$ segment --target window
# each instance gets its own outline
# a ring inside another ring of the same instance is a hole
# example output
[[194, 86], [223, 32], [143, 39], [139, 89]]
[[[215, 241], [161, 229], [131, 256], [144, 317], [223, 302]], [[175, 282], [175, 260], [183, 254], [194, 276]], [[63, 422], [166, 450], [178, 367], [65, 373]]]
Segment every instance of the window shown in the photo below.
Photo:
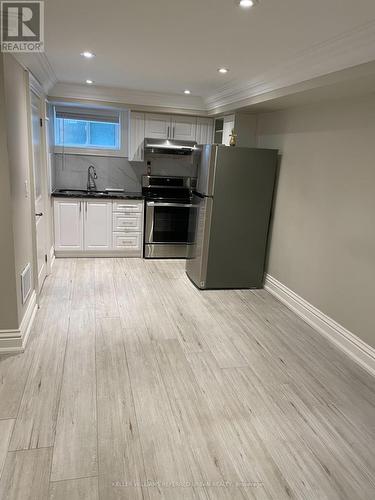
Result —
[[86, 154], [89, 152], [92, 154], [118, 154], [123, 157], [124, 149], [122, 127], [122, 115], [121, 111], [106, 109], [88, 109], [69, 106], [56, 106], [55, 111], [54, 130], [55, 128], [55, 146], [57, 151], [61, 151], [74, 152]]

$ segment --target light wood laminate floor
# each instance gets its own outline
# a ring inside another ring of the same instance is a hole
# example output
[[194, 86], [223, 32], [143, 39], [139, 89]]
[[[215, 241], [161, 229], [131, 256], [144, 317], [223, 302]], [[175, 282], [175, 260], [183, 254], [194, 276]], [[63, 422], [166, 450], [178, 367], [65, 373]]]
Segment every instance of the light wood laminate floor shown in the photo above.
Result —
[[187, 499], [226, 500], [249, 499], [373, 500], [375, 496], [375, 381], [328, 342], [265, 291], [198, 291], [185, 276], [183, 261], [149, 261], [134, 259], [57, 259], [51, 276], [45, 282], [41, 303], [25, 353], [0, 358], [0, 500], [52, 500]]

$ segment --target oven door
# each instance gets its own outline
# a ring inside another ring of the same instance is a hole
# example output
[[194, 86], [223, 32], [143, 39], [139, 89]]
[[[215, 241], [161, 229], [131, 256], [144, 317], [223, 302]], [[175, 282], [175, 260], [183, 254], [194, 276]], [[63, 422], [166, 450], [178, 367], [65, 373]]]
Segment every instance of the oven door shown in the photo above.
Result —
[[190, 229], [189, 222], [189, 217], [192, 204], [173, 203], [148, 201], [146, 204], [145, 244], [186, 244], [192, 242], [194, 236]]

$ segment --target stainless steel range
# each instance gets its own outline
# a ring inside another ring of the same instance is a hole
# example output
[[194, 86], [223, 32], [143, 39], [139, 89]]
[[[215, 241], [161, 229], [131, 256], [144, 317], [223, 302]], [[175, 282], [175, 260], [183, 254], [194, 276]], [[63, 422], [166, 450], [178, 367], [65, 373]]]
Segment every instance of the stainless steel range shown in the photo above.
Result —
[[193, 234], [189, 227], [189, 217], [192, 206], [192, 190], [195, 180], [189, 177], [161, 176], [150, 176], [142, 176], [142, 192], [146, 198], [144, 258], [186, 258], [189, 246], [193, 240]]

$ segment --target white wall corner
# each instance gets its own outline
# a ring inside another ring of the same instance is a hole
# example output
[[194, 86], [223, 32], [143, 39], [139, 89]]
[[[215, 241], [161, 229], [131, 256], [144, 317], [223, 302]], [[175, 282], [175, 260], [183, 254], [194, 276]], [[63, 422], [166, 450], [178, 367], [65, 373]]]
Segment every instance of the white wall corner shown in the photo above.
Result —
[[353, 360], [373, 376], [375, 376], [375, 349], [367, 344], [358, 337], [291, 290], [276, 279], [270, 275], [266, 275], [265, 284], [264, 288], [273, 295], [301, 318], [314, 329], [318, 332], [323, 335]]
[[33, 290], [24, 316], [18, 329], [10, 330], [0, 330], [0, 355], [20, 353], [24, 351], [28, 338], [29, 337], [38, 307], [37, 308], [36, 292]]

